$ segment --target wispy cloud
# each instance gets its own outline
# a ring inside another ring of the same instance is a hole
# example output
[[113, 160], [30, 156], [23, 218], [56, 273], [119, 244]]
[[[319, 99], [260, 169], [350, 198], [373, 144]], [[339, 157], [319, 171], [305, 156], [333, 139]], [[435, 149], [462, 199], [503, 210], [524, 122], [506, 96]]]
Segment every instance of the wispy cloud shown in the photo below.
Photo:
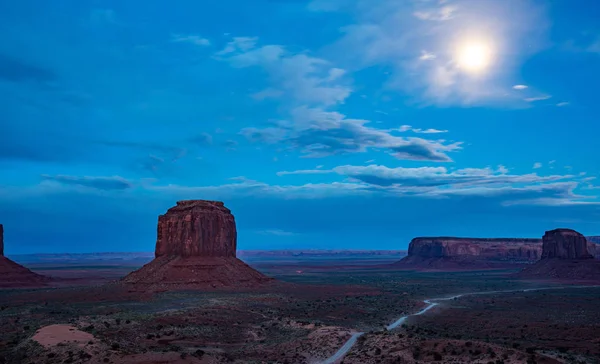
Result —
[[432, 60], [436, 58], [435, 54], [426, 51], [422, 51], [420, 56], [419, 57], [420, 60], [425, 61]]
[[262, 99], [274, 96], [278, 97], [282, 96], [299, 105], [329, 106], [343, 103], [353, 90], [344, 79], [345, 70], [334, 66], [324, 59], [316, 57], [303, 53], [294, 53], [279, 45], [268, 45], [258, 46], [258, 39], [254, 37], [237, 37], [222, 50], [215, 54], [216, 58], [228, 62], [233, 66], [238, 68], [255, 67], [261, 67], [269, 73], [273, 86], [269, 88], [253, 94], [253, 98]]
[[567, 102], [560, 102], [555, 105], [559, 107], [564, 107], [569, 105], [571, 103]]
[[285, 236], [292, 236], [297, 235], [296, 233], [279, 229], [268, 229], [259, 231], [257, 232], [264, 235]]
[[430, 128], [428, 129], [423, 129], [413, 128], [412, 131], [416, 133], [426, 134], [430, 134], [445, 133], [449, 131], [447, 130], [442, 130]]
[[[458, 0], [451, 2], [423, 1], [404, 1], [386, 0], [375, 2], [367, 0], [346, 1], [336, 7], [331, 3], [310, 7], [316, 11], [351, 11], [358, 21], [343, 28], [344, 36], [332, 46], [332, 51], [354, 68], [365, 68], [375, 65], [389, 66], [392, 71], [386, 83], [386, 88], [404, 91], [421, 104], [458, 105], [466, 106], [482, 104], [498, 106], [523, 106], [523, 99], [505, 91], [515, 83], [510, 79], [515, 74], [520, 60], [538, 49], [535, 43], [547, 23], [531, 3], [515, 0], [496, 2], [485, 2], [470, 0]], [[466, 71], [459, 60], [464, 56], [459, 49], [470, 42], [484, 43], [490, 50], [489, 66], [482, 73], [474, 74]], [[517, 48], [520, 56], [515, 58]], [[505, 51], [510, 46], [511, 52]]]
[[258, 37], [234, 37], [222, 50], [216, 53], [216, 56], [224, 56], [232, 53], [239, 52], [245, 52], [255, 48], [258, 41]]
[[459, 142], [450, 144], [440, 141], [436, 141], [413, 137], [401, 137], [393, 135], [391, 130], [386, 130], [369, 127], [367, 120], [351, 119], [340, 113], [316, 108], [298, 107], [292, 111], [292, 119], [288, 122], [280, 122], [274, 127], [261, 129], [255, 128], [246, 128], [240, 132], [250, 140], [256, 142], [272, 143], [285, 142], [291, 147], [299, 149], [307, 157], [323, 157], [340, 154], [364, 152], [372, 148], [382, 148], [395, 157], [399, 159], [445, 162], [452, 161], [446, 153], [462, 149]]
[[534, 162], [533, 169], [537, 169], [542, 168], [542, 163], [538, 162], [536, 162], [535, 164]]
[[457, 10], [457, 6], [447, 5], [441, 6], [431, 6], [414, 12], [413, 15], [417, 18], [422, 20], [435, 21], [446, 21], [454, 18]]
[[514, 84], [513, 89], [518, 90], [524, 90], [528, 88], [528, 86], [520, 84], [516, 85], [515, 86]]
[[550, 99], [553, 96], [549, 95], [540, 95], [542, 96], [531, 97], [523, 99], [527, 102], [534, 102], [546, 100]]
[[57, 182], [62, 184], [82, 186], [85, 187], [102, 190], [124, 190], [132, 188], [133, 184], [127, 180], [119, 176], [105, 177], [79, 176], [57, 175], [53, 176], [49, 175], [42, 175], [41, 177], [45, 180]]
[[197, 46], [207, 46], [211, 45], [211, 43], [209, 39], [202, 37], [198, 35], [188, 35], [174, 34], [172, 37], [172, 41], [175, 42], [181, 42], [190, 43]]

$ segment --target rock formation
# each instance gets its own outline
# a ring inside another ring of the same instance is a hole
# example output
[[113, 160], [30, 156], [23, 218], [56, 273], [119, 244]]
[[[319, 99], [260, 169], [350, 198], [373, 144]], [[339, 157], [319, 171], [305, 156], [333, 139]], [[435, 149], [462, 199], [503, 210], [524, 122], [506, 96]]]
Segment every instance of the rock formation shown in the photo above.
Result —
[[237, 234], [234, 217], [222, 202], [198, 200], [177, 201], [177, 205], [169, 209], [166, 214], [159, 216], [154, 260], [123, 278], [122, 282], [134, 290], [164, 291], [168, 290], [254, 287], [272, 280], [247, 265], [236, 257]]
[[409, 245], [408, 255], [395, 265], [401, 267], [420, 269], [470, 269], [493, 268], [502, 268], [508, 265], [533, 263], [540, 258], [542, 251], [542, 241], [538, 239], [496, 238], [466, 238], [444, 237], [420, 237], [412, 240]]
[[590, 242], [597, 243], [595, 244], [600, 244], [600, 236], [587, 236], [586, 239]]
[[589, 244], [588, 245], [588, 250], [590, 254], [594, 255], [596, 259], [600, 259], [600, 236], [586, 236], [586, 238]]
[[32, 287], [37, 286], [42, 286], [49, 282], [50, 278], [35, 273], [19, 264], [18, 264], [4, 256], [3, 224], [0, 224], [0, 288]]
[[236, 257], [236, 241], [237, 237], [235, 221], [231, 211], [224, 206], [223, 202], [198, 200], [189, 200], [187, 201], [178, 201], [176, 206], [169, 209], [166, 214], [159, 216], [155, 257], [168, 255], [186, 257], [196, 256], [213, 257]]
[[597, 259], [600, 259], [600, 247], [596, 243], [588, 241], [588, 251], [591, 255]]
[[592, 280], [600, 280], [600, 261], [596, 260], [589, 250], [590, 244], [582, 234], [570, 229], [555, 229], [545, 233], [542, 240], [543, 251], [541, 259], [535, 264], [525, 268], [518, 276], [525, 278], [542, 279], [575, 280], [575, 281]]
[[594, 257], [588, 252], [588, 243], [586, 239], [582, 234], [570, 229], [554, 229], [556, 230], [547, 231], [542, 239], [543, 244], [542, 249], [542, 259], [550, 259], [554, 258], [567, 259], [590, 259]]

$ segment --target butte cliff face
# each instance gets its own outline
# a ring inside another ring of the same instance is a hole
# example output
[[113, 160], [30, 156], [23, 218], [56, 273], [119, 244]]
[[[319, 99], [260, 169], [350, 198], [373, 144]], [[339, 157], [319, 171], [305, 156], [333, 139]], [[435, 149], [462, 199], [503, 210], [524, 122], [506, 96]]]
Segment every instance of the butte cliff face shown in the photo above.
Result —
[[188, 200], [186, 201], [178, 201], [176, 206], [169, 209], [166, 214], [159, 216], [158, 223], [155, 257], [170, 256], [190, 257], [194, 256], [215, 257], [236, 257], [237, 232], [234, 217], [229, 209], [224, 206], [223, 202], [198, 200]]
[[588, 241], [588, 250], [590, 254], [594, 255], [596, 259], [600, 259], [600, 236], [585, 236]]
[[570, 229], [554, 229], [556, 230], [547, 231], [542, 239], [543, 244], [542, 249], [542, 259], [550, 259], [554, 258], [565, 259], [590, 259], [594, 257], [588, 252], [588, 242], [582, 234]]
[[157, 239], [154, 260], [124, 278], [122, 282], [134, 290], [164, 291], [168, 290], [254, 287], [272, 281], [272, 280], [236, 258], [237, 235], [234, 217], [221, 201], [187, 200], [179, 202], [158, 218]]
[[543, 243], [542, 258], [535, 264], [525, 268], [519, 275], [524, 278], [541, 279], [548, 279], [571, 280], [575, 281], [584, 280], [589, 280], [600, 281], [600, 261], [596, 260], [590, 250], [590, 244], [582, 234], [570, 229], [555, 229], [545, 233], [542, 239]]
[[541, 257], [542, 249], [542, 241], [538, 239], [496, 238], [491, 239], [477, 238], [433, 237], [414, 238], [410, 243], [407, 257], [395, 264], [398, 266], [419, 269], [466, 269], [501, 268], [508, 265], [533, 263]]
[[16, 263], [4, 256], [4, 242], [3, 235], [4, 231], [2, 223], [0, 226], [0, 287], [5, 288], [31, 287], [42, 286], [49, 282], [50, 278], [35, 273], [21, 265]]

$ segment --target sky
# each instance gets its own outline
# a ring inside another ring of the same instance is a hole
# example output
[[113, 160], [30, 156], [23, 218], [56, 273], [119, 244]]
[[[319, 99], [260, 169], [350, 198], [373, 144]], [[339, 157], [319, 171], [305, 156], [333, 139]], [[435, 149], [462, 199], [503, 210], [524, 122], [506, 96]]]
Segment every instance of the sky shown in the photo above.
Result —
[[0, 223], [4, 224], [6, 254], [154, 250], [157, 216], [182, 199], [223, 200], [236, 217], [239, 249], [405, 249], [416, 236], [541, 237], [545, 230], [566, 226], [587, 235], [600, 235], [600, 153], [598, 146], [600, 107], [600, 5], [599, 1], [467, 0], [256, 0], [182, 1], [25, 0], [0, 2]]

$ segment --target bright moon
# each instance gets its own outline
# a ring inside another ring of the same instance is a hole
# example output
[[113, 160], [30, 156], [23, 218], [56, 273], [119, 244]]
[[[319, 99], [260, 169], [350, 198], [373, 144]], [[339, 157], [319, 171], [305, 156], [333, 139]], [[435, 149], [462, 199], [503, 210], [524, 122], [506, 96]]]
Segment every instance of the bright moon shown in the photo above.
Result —
[[460, 45], [457, 50], [456, 59], [458, 66], [465, 71], [472, 73], [481, 73], [488, 67], [492, 59], [492, 50], [489, 43], [481, 41], [468, 41]]

